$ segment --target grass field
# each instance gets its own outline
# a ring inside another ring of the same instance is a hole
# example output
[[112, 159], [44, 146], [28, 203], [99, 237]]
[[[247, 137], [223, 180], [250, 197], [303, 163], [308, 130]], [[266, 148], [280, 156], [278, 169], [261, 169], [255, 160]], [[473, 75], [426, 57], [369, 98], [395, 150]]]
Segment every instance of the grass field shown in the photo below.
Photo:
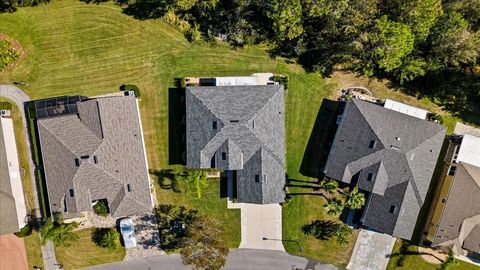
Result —
[[[118, 91], [120, 84], [136, 84], [141, 90], [140, 108], [150, 170], [161, 171], [170, 168], [168, 146], [169, 137], [168, 109], [168, 89], [173, 86], [174, 78], [188, 76], [246, 75], [256, 72], [272, 72], [289, 76], [289, 88], [286, 99], [287, 169], [289, 177], [299, 180], [311, 179], [301, 173], [302, 164], [308, 163], [312, 156], [306, 156], [305, 151], [317, 121], [317, 114], [324, 98], [331, 97], [337, 85], [341, 84], [345, 79], [326, 81], [316, 74], [306, 73], [300, 65], [269, 57], [268, 48], [258, 46], [232, 50], [228, 45], [190, 44], [184, 39], [183, 35], [159, 20], [138, 21], [121, 13], [121, 9], [112, 3], [90, 4], [74, 0], [63, 0], [32, 8], [23, 8], [13, 14], [0, 14], [0, 31], [20, 42], [25, 49], [25, 57], [12, 71], [0, 73], [0, 83], [10, 83], [14, 81], [26, 81], [29, 86], [22, 87], [33, 99], [65, 95], [95, 95]], [[344, 266], [348, 260], [351, 247], [339, 247], [333, 240], [326, 242], [307, 237], [301, 233], [301, 226], [323, 217], [322, 198], [309, 196], [297, 196], [284, 208], [283, 227], [284, 238], [299, 241], [303, 251], [299, 252], [297, 245], [286, 243], [287, 251]], [[196, 208], [218, 218], [223, 218], [231, 248], [239, 244], [239, 214], [233, 210], [227, 210], [225, 200], [215, 196], [219, 193], [219, 184], [212, 181], [203, 198], [199, 200], [168, 190], [161, 189], [156, 182], [158, 203], [177, 203]], [[66, 254], [76, 250], [57, 248], [64, 259], [75, 254]], [[395, 93], [382, 88], [379, 93], [385, 96]], [[308, 153], [315, 156], [315, 150]]]
[[[409, 246], [408, 251], [414, 253], [405, 256], [404, 265], [401, 267], [397, 266], [397, 262], [399, 258], [398, 256], [393, 256], [390, 260], [388, 265], [387, 270], [409, 270], [413, 269], [418, 270], [438, 270], [440, 265], [435, 265], [428, 263], [420, 256], [416, 254], [417, 250], [417, 246]], [[448, 270], [480, 270], [480, 267], [462, 261], [458, 261], [458, 265], [453, 266]], [[394, 247], [393, 254], [399, 254], [402, 241], [398, 239]]]
[[61, 264], [63, 264], [63, 269], [78, 269], [80, 268], [98, 264], [103, 264], [122, 260], [125, 256], [125, 249], [123, 246], [119, 246], [113, 251], [97, 246], [92, 240], [93, 229], [84, 229], [75, 232], [80, 237], [79, 241], [72, 242], [71, 245], [66, 247], [62, 246], [61, 247], [55, 246], [56, 259]]
[[25, 246], [29, 268], [30, 269], [34, 269], [33, 267], [35, 266], [43, 268], [43, 259], [41, 251], [41, 246], [40, 242], [39, 233], [35, 231], [33, 231], [31, 235], [28, 236], [23, 238]]

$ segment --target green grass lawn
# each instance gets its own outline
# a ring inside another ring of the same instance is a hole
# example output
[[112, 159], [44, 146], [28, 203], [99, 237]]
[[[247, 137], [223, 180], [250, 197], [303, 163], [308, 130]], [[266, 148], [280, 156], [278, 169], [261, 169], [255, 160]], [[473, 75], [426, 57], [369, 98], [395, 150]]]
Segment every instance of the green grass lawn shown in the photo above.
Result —
[[[401, 239], [396, 241], [393, 251], [394, 256], [390, 260], [388, 265], [387, 270], [409, 270], [413, 269], [418, 270], [437, 270], [441, 266], [428, 263], [420, 256], [415, 254], [411, 255], [406, 255], [405, 258], [404, 265], [401, 267], [397, 266], [397, 262], [399, 258], [398, 254], [400, 253], [400, 247], [402, 243]], [[453, 266], [448, 270], [480, 270], [480, 267], [459, 260], [458, 265]], [[417, 253], [417, 246], [409, 246], [408, 251], [413, 253]]]
[[157, 197], [162, 204], [167, 204], [182, 205], [188, 208], [197, 209], [200, 214], [206, 214], [213, 218], [220, 223], [226, 233], [226, 235], [229, 247], [236, 248], [239, 246], [241, 238], [240, 223], [240, 210], [236, 209], [227, 210], [227, 202], [226, 198], [220, 199], [220, 179], [208, 179], [208, 187], [203, 189], [201, 198], [196, 198], [195, 190], [186, 195], [180, 182], [180, 189], [182, 192], [177, 193], [170, 189], [163, 189], [157, 183], [156, 188]]
[[35, 231], [34, 230], [30, 236], [24, 237], [24, 241], [29, 269], [34, 269], [33, 266], [35, 266], [43, 268], [43, 259], [41, 251], [41, 246], [40, 242], [39, 233]]
[[[111, 3], [89, 4], [76, 0], [65, 0], [30, 8], [21, 8], [16, 13], [0, 14], [0, 31], [20, 42], [25, 50], [25, 57], [12, 71], [0, 73], [0, 83], [10, 83], [14, 81], [26, 81], [29, 85], [22, 87], [33, 99], [65, 95], [95, 95], [117, 91], [122, 84], [136, 84], [141, 90], [140, 105], [149, 166], [152, 171], [160, 171], [170, 168], [168, 146], [169, 136], [168, 109], [168, 89], [173, 86], [174, 78], [188, 76], [248, 75], [254, 72], [272, 72], [289, 76], [289, 88], [286, 100], [287, 169], [289, 177], [299, 180], [311, 179], [301, 173], [302, 164], [314, 159], [315, 151], [305, 152], [315, 125], [318, 112], [324, 98], [331, 96], [338, 82], [329, 83], [316, 74], [306, 72], [299, 65], [270, 57], [266, 47], [253, 46], [241, 49], [233, 49], [226, 45], [190, 44], [184, 39], [183, 35], [159, 20], [138, 21], [121, 13], [121, 8]], [[323, 198], [307, 196], [297, 196], [284, 208], [283, 227], [284, 238], [299, 241], [303, 251], [299, 253], [298, 246], [289, 243], [285, 244], [287, 251], [339, 265], [346, 265], [352, 246], [341, 247], [333, 240], [325, 242], [302, 235], [301, 226], [323, 217]], [[198, 199], [161, 188], [156, 181], [158, 203], [176, 203], [197, 209], [201, 212], [223, 220], [231, 247], [238, 246], [240, 234], [239, 217], [237, 210], [227, 210], [225, 199], [219, 199], [219, 182], [211, 181], [202, 199]], [[65, 255], [67, 249], [57, 248], [58, 253]], [[389, 89], [381, 93], [388, 94]]]
[[94, 229], [85, 229], [74, 232], [80, 237], [79, 241], [71, 242], [71, 245], [66, 247], [62, 246], [55, 246], [56, 259], [61, 264], [63, 264], [64, 269], [78, 269], [80, 268], [98, 264], [103, 264], [122, 260], [125, 256], [125, 248], [119, 245], [116, 249], [112, 251], [98, 246], [92, 241], [92, 234]]

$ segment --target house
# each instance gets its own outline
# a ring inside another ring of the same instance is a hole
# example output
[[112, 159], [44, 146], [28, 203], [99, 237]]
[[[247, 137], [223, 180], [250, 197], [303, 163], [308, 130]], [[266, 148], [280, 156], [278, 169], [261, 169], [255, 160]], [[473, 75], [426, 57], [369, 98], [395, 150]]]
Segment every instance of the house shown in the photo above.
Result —
[[12, 119], [8, 117], [10, 112], [3, 110], [0, 119], [0, 235], [8, 234], [17, 232], [26, 225], [27, 211], [22, 184], [17, 150]]
[[431, 122], [373, 103], [360, 100], [350, 100], [346, 105], [343, 115], [334, 139], [324, 171], [326, 176], [351, 185], [355, 185], [366, 194], [366, 203], [359, 221], [364, 227], [404, 239], [411, 239], [420, 209], [424, 203], [425, 199], [446, 132], [445, 128], [438, 124]]
[[52, 213], [62, 213], [65, 218], [79, 217], [82, 211], [91, 211], [94, 204], [102, 200], [107, 202], [109, 213], [114, 217], [121, 217], [130, 215], [147, 213], [152, 210], [152, 202], [146, 155], [137, 100], [134, 96], [116, 96], [93, 98], [75, 96], [36, 101], [35, 106], [38, 118], [37, 123], [50, 209]]
[[475, 257], [480, 258], [480, 138], [471, 134], [465, 133], [452, 138], [450, 142], [448, 154], [446, 158], [448, 159], [445, 168], [444, 180], [436, 206], [434, 214], [431, 220], [429, 234], [427, 239], [432, 242], [432, 246], [443, 249], [452, 248], [455, 254]]
[[285, 197], [284, 189], [285, 181], [285, 139], [284, 116], [284, 89], [282, 85], [254, 85], [246, 86], [186, 87], [186, 128], [187, 168], [214, 168], [231, 172], [236, 181], [237, 198], [238, 202], [262, 204], [279, 203], [284, 201]]

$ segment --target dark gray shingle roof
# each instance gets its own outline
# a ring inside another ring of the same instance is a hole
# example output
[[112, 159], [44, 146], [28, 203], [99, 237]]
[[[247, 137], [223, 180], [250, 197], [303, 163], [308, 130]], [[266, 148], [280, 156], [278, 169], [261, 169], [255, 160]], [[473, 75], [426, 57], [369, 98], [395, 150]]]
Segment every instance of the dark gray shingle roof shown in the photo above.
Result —
[[[475, 232], [471, 235], [461, 237], [460, 232], [468, 227], [472, 227], [480, 225], [480, 168], [466, 163], [460, 162], [457, 167], [455, 174], [446, 202], [433, 243], [434, 246], [441, 245], [447, 245], [454, 240], [459, 240], [460, 242], [467, 241], [467, 246], [464, 242], [464, 248], [468, 249], [473, 247], [467, 239], [474, 239], [478, 236]], [[480, 242], [479, 240], [477, 243], [477, 249]], [[459, 238], [466, 238], [464, 239], [458, 239]]]
[[[285, 167], [284, 93], [282, 85], [260, 85], [258, 86], [188, 87], [186, 91], [187, 155], [187, 166], [191, 168], [210, 168], [214, 157], [216, 168], [227, 170], [237, 170], [237, 194], [239, 202], [263, 203], [278, 203], [284, 201]], [[255, 182], [255, 175], [259, 175], [260, 181]], [[225, 153], [225, 160], [221, 154]]]
[[[405, 239], [411, 238], [419, 210], [423, 204], [431, 179], [446, 131], [442, 126], [385, 108], [379, 105], [359, 100], [352, 100], [347, 103], [341, 124], [338, 129], [325, 169], [326, 176], [349, 184], [354, 176], [358, 173], [358, 185], [361, 189], [372, 193], [364, 211], [365, 218], [363, 224], [368, 227]], [[395, 214], [389, 213], [392, 206], [396, 208]]]
[[477, 224], [468, 235], [465, 239], [463, 246], [464, 248], [473, 252], [475, 252], [480, 254], [480, 224]]
[[[74, 216], [80, 212], [91, 210], [92, 200], [107, 199], [112, 216], [118, 217], [149, 212], [152, 206], [149, 188], [149, 181], [138, 113], [137, 100], [133, 97], [116, 96], [93, 99], [78, 103], [78, 114], [71, 114], [37, 120], [40, 139], [50, 205], [52, 212], [58, 211], [63, 212], [66, 217]], [[69, 195], [72, 188], [74, 197]]]

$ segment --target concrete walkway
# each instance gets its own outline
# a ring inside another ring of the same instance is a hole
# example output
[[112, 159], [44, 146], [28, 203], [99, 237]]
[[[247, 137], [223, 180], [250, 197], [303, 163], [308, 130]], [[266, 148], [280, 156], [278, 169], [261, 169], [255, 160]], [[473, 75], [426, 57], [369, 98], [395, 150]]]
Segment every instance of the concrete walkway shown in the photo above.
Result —
[[396, 239], [389, 235], [361, 229], [359, 234], [349, 263], [346, 269], [357, 270], [385, 270], [388, 264]]
[[248, 249], [255, 249], [270, 250], [285, 251], [282, 241], [282, 207], [278, 204], [269, 204], [265, 205], [241, 203], [233, 203], [228, 200], [228, 209], [240, 209], [241, 213], [241, 242], [239, 248]]
[[[25, 136], [25, 143], [26, 147], [30, 150], [31, 148], [28, 131], [28, 127], [27, 122], [25, 111], [25, 103], [30, 101], [30, 97], [20, 89], [18, 87], [11, 85], [0, 85], [0, 97], [4, 97], [9, 99], [15, 102], [22, 116], [23, 123], [24, 127]], [[30, 170], [30, 174], [32, 189], [34, 193], [34, 204], [33, 213], [38, 221], [42, 218], [40, 210], [40, 206], [38, 198], [38, 192], [36, 184], [35, 172], [38, 168], [34, 164], [31, 151], [27, 151], [28, 159]], [[45, 246], [42, 246], [42, 253], [44, 261], [44, 270], [53, 270], [60, 269], [56, 260], [53, 245], [50, 240]]]

